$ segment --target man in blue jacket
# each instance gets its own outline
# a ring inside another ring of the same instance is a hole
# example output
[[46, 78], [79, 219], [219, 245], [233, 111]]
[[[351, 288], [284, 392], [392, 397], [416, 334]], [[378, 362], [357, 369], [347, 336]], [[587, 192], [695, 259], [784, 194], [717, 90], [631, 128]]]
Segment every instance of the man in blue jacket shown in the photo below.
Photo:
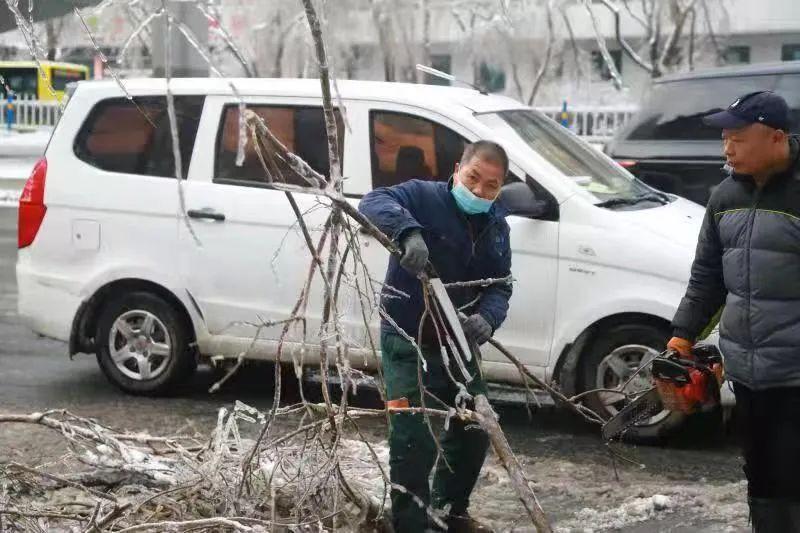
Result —
[[[403, 252], [402, 257], [391, 256], [382, 295], [382, 306], [386, 314], [381, 327], [381, 348], [388, 407], [421, 406], [444, 410], [455, 405], [459, 389], [450, 376], [461, 376], [450, 355], [451, 368], [445, 368], [439, 338], [429, 316], [423, 317], [425, 305], [419, 276], [429, 261], [444, 283], [510, 277], [511, 257], [508, 226], [501, 207], [494, 202], [499, 194], [508, 170], [508, 158], [502, 147], [490, 141], [478, 141], [467, 146], [450, 183], [412, 180], [393, 187], [377, 189], [363, 197], [359, 210], [399, 245]], [[391, 481], [405, 490], [391, 489], [394, 529], [398, 532], [423, 532], [429, 527], [428, 513], [416, 499], [448, 512], [447, 522], [450, 531], [481, 531], [467, 515], [470, 495], [477, 480], [488, 446], [488, 437], [477, 424], [469, 424], [453, 419], [440, 439], [443, 455], [436, 464], [437, 447], [422, 414], [396, 413], [391, 415], [389, 440]], [[479, 345], [487, 341], [505, 320], [512, 290], [509, 283], [498, 283], [484, 288], [462, 287], [448, 290], [455, 307], [467, 306], [463, 329], [468, 338]], [[465, 364], [472, 379], [466, 388], [470, 395], [487, 393], [476, 357]], [[397, 327], [419, 342], [424, 361], [420, 361], [415, 347], [398, 332]], [[428, 488], [428, 477], [436, 462], [432, 496]]]

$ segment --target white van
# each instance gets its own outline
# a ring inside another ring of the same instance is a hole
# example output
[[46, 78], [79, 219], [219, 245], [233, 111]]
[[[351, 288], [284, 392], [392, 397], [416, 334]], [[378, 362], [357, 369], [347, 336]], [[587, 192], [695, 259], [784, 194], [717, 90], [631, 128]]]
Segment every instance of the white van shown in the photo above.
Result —
[[[175, 178], [164, 79], [125, 80], [131, 101], [114, 82], [79, 82], [40, 162], [27, 183], [19, 206], [18, 313], [35, 332], [69, 342], [70, 353], [95, 353], [106, 376], [124, 391], [145, 394], [163, 393], [195, 369], [197, 362], [213, 357], [275, 359], [279, 327], [256, 329], [260, 322], [287, 318], [307, 277], [308, 253], [284, 194], [266, 186], [260, 164], [249, 143], [243, 166], [236, 165], [239, 103], [231, 85], [289, 148], [323, 173], [329, 170], [318, 80], [261, 79], [175, 79], [169, 87], [175, 96], [187, 221], [182, 218], [178, 182]], [[686, 287], [703, 209], [694, 203], [655, 191], [553, 121], [514, 100], [466, 89], [376, 82], [339, 81], [339, 115], [346, 194], [354, 202], [374, 187], [392, 185], [414, 177], [447, 181], [465, 143], [482, 138], [501, 142], [511, 158], [508, 202], [537, 205], [510, 219], [515, 283], [510, 312], [497, 337], [536, 374], [557, 384], [569, 394], [588, 389], [620, 387], [640, 364], [664, 349], [670, 322]], [[353, 346], [351, 359], [369, 367], [376, 362], [355, 347], [367, 345], [357, 290], [343, 283], [344, 321]], [[490, 382], [520, 384], [518, 372], [496, 350], [485, 348], [483, 365]], [[364, 236], [359, 246], [374, 278], [382, 279], [388, 256], [378, 243]], [[663, 413], [635, 430], [634, 438], [655, 438], [678, 426], [680, 415]], [[309, 225], [319, 230], [327, 214], [312, 193], [295, 195]], [[591, 406], [609, 415], [620, 407], [617, 394], [587, 398]], [[317, 331], [322, 290], [315, 286], [309, 306], [308, 332]], [[285, 181], [304, 185], [286, 168]], [[305, 363], [314, 363], [315, 350], [305, 350]], [[633, 388], [647, 385], [647, 375], [628, 385]], [[284, 360], [300, 356], [290, 349]]]

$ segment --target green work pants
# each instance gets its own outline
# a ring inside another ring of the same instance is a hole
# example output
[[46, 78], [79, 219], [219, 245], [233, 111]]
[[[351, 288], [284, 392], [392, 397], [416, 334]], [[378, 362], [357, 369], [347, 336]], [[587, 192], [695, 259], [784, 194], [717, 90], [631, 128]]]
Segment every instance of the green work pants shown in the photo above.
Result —
[[[489, 442], [486, 434], [477, 423], [466, 423], [455, 418], [451, 419], [447, 430], [443, 430], [441, 417], [430, 417], [432, 428], [438, 433], [443, 455], [436, 463], [437, 448], [423, 414], [395, 413], [390, 416], [389, 446], [390, 450], [390, 476], [392, 483], [404, 487], [405, 491], [393, 488], [391, 493], [393, 522], [396, 533], [412, 532], [421, 533], [430, 525], [425, 506], [431, 505], [438, 510], [448, 507], [450, 515], [465, 515], [469, 504], [469, 499], [484, 461]], [[406, 398], [411, 407], [420, 406], [420, 379], [426, 390], [444, 402], [446, 406], [427, 394], [425, 398], [425, 407], [443, 409], [454, 406], [458, 388], [446, 374], [440, 350], [423, 347], [422, 352], [427, 364], [427, 370], [423, 369], [417, 352], [411, 344], [399, 335], [383, 332], [381, 336], [382, 363], [388, 401]], [[466, 386], [470, 395], [486, 394], [486, 386], [479, 372], [477, 362], [474, 357], [466, 366], [468, 371], [475, 378]], [[465, 378], [451, 360], [451, 374], [460, 381]], [[429, 488], [429, 475], [436, 462], [431, 494]], [[422, 500], [422, 508], [414, 496]]]

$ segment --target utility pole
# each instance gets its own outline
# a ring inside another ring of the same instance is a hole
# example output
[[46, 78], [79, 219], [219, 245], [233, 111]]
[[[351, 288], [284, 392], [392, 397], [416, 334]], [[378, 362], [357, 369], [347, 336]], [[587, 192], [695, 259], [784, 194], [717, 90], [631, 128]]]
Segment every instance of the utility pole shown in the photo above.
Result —
[[[209, 77], [209, 66], [203, 58], [178, 27], [178, 23], [182, 23], [188, 30], [201, 48], [206, 48], [208, 44], [208, 21], [202, 12], [190, 2], [175, 0], [165, 0], [164, 4], [171, 18], [171, 34], [170, 45], [171, 77]], [[154, 77], [165, 77], [165, 51], [167, 30], [166, 17], [162, 15], [154, 23], [152, 35], [152, 68]]]

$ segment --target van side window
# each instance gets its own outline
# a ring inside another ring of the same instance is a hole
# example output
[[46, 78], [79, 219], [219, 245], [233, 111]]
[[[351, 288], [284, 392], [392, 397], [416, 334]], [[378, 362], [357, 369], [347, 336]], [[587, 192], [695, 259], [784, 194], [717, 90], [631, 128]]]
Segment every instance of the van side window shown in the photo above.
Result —
[[800, 74], [785, 74], [780, 77], [776, 87], [775, 92], [779, 94], [785, 98], [790, 108], [790, 132], [796, 134], [800, 133]]
[[[74, 152], [79, 159], [104, 171], [162, 177], [174, 177], [174, 158], [166, 98], [159, 96], [136, 98], [132, 101], [125, 98], [114, 98], [101, 101], [93, 109], [79, 131], [74, 144]], [[186, 178], [205, 98], [201, 96], [174, 96], [183, 177]]]
[[450, 178], [467, 142], [464, 138], [447, 128], [423, 118], [402, 113], [382, 111], [370, 111], [372, 175], [372, 188], [392, 186], [415, 178], [436, 181], [446, 181]]
[[[251, 110], [261, 117], [272, 132], [288, 150], [305, 160], [313, 169], [328, 178], [330, 171], [327, 140], [323, 110], [319, 107], [248, 105], [246, 109]], [[239, 112], [238, 105], [232, 104], [224, 108], [217, 142], [214, 181], [220, 183], [255, 186], [264, 185], [273, 180], [301, 186], [311, 186], [308, 182], [291, 169], [288, 165], [270, 153], [262, 150], [262, 155], [265, 159], [272, 157], [280, 172], [280, 176], [268, 177], [254, 146], [249, 129], [245, 149], [245, 157], [242, 166], [236, 166], [236, 160], [239, 137]], [[340, 151], [342, 153], [345, 129], [339, 113], [336, 109]]]

